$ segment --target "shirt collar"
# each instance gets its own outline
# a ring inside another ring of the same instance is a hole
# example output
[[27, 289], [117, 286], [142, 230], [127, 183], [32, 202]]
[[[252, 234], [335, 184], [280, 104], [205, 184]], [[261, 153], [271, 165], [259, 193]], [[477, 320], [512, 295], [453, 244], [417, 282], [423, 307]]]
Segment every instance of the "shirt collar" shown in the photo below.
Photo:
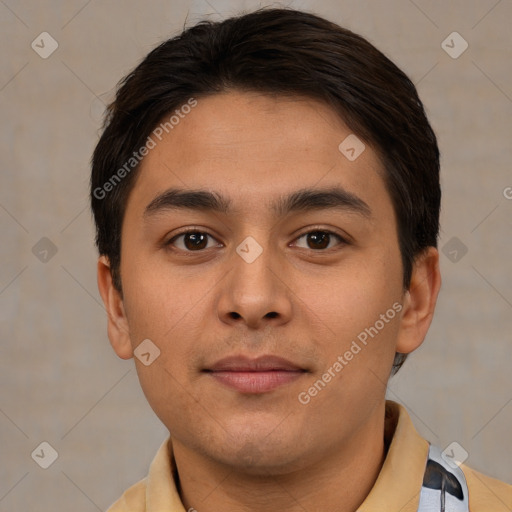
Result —
[[398, 403], [388, 400], [386, 404], [386, 431], [391, 439], [385, 460], [378, 477], [369, 494], [359, 508], [357, 512], [372, 512], [376, 510], [380, 512], [410, 512], [418, 510], [419, 498], [430, 444], [418, 434], [405, 408]]

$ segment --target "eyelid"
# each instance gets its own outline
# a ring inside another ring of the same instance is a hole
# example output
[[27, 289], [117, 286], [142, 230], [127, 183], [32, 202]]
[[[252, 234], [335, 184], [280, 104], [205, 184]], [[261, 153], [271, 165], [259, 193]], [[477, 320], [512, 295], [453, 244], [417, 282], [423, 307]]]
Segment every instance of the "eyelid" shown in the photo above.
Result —
[[307, 234], [314, 232], [321, 232], [336, 236], [340, 238], [343, 242], [347, 244], [351, 242], [351, 238], [348, 234], [340, 232], [332, 228], [327, 227], [320, 225], [316, 226], [310, 226], [302, 232], [295, 236], [295, 240]]

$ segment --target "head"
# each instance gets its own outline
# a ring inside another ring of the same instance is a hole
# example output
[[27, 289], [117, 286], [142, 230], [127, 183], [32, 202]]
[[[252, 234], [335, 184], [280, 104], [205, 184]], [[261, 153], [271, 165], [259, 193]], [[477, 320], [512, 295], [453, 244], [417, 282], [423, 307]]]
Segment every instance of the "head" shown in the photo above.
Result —
[[[339, 435], [339, 427], [325, 418], [333, 408], [351, 413], [365, 401], [362, 411], [347, 418], [345, 440], [363, 424], [383, 396], [388, 377], [399, 369], [406, 357], [422, 343], [431, 321], [440, 284], [437, 247], [440, 202], [439, 155], [436, 139], [414, 86], [404, 73], [364, 38], [312, 14], [286, 9], [265, 9], [221, 22], [203, 22], [156, 47], [120, 84], [92, 159], [91, 196], [99, 250], [98, 283], [109, 317], [109, 338], [118, 355], [128, 359], [143, 340], [150, 339], [161, 355], [149, 367], [136, 360], [141, 385], [157, 415], [183, 444], [205, 451], [200, 438], [210, 439], [211, 454], [232, 462], [226, 443], [237, 453], [268, 435], [269, 425], [274, 425], [267, 461], [304, 437], [316, 425], [320, 439]], [[258, 357], [263, 354], [283, 357], [300, 369], [300, 377], [271, 391], [253, 394], [237, 391], [212, 377], [212, 368], [226, 356]], [[218, 419], [196, 404], [202, 399], [217, 406]], [[317, 439], [302, 448], [318, 454]], [[293, 421], [278, 422], [286, 410]]]

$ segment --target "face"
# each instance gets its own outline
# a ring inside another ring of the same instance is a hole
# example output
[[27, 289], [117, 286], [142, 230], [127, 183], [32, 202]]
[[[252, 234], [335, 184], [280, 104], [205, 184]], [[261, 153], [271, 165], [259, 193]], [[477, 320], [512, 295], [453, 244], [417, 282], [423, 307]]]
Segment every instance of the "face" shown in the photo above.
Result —
[[[197, 100], [197, 104], [145, 157], [128, 201], [122, 231], [121, 272], [123, 299], [117, 297], [120, 312], [110, 320], [109, 337], [119, 356], [128, 358], [143, 340], [152, 340], [145, 353], [158, 349], [161, 354], [148, 366], [135, 357], [140, 383], [152, 408], [171, 433], [174, 446], [234, 467], [258, 467], [278, 471], [321, 460], [331, 452], [353, 446], [377, 424], [395, 351], [409, 352], [421, 343], [425, 331], [408, 325], [410, 295], [402, 289], [402, 269], [394, 210], [381, 176], [382, 166], [369, 144], [357, 157], [362, 142], [352, 139], [338, 147], [352, 133], [329, 107], [313, 100], [276, 98], [254, 93], [229, 92]], [[203, 191], [192, 197], [182, 193]]]

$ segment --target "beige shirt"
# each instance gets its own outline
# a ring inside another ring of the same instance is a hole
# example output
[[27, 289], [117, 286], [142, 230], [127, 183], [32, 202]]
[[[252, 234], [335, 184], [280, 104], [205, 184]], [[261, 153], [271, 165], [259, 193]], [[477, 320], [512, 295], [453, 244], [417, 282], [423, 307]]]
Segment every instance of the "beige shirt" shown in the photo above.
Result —
[[[417, 433], [405, 408], [395, 402], [386, 401], [386, 434], [389, 447], [385, 460], [378, 477], [371, 491], [359, 508], [357, 512], [416, 512], [418, 508], [420, 493], [424, 475], [429, 446], [428, 442]], [[132, 486], [109, 508], [106, 512], [186, 512], [175, 485], [176, 468], [172, 456], [171, 438], [163, 442], [151, 464], [148, 476]], [[468, 487], [470, 512], [512, 512], [512, 486], [479, 473], [462, 464], [461, 468], [464, 473]]]

